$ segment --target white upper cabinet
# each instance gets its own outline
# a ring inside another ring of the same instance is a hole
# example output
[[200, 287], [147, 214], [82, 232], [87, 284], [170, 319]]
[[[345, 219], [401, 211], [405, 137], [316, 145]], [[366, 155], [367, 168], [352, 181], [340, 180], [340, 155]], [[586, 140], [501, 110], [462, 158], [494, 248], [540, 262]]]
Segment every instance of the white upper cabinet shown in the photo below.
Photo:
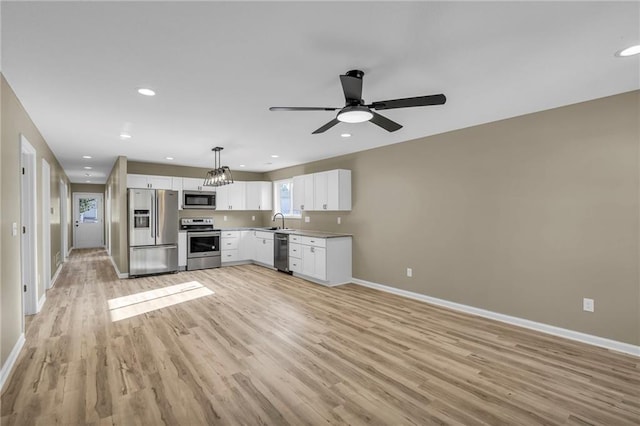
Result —
[[314, 180], [314, 210], [338, 211], [339, 210], [351, 210], [351, 170], [337, 169], [313, 174]]
[[174, 190], [178, 191], [178, 206], [179, 210], [183, 210], [183, 199], [182, 192], [183, 178], [181, 177], [172, 177], [172, 185], [171, 189]]
[[307, 210], [314, 210], [314, 174], [306, 174], [308, 175], [294, 176], [293, 179], [293, 200], [294, 210], [298, 210], [302, 211]]
[[273, 184], [270, 182], [246, 182], [246, 199], [245, 210], [272, 210], [272, 190]]
[[163, 189], [172, 190], [172, 177], [168, 176], [155, 176], [149, 175], [131, 174], [127, 174], [127, 188], [140, 188], [159, 189]]
[[245, 210], [246, 202], [245, 198], [246, 182], [240, 181], [236, 181], [235, 183], [216, 187], [216, 210]]
[[203, 186], [204, 178], [188, 178], [184, 177], [186, 178], [182, 178], [182, 189], [185, 190], [206, 191], [209, 192], [216, 192], [216, 187], [208, 186]]

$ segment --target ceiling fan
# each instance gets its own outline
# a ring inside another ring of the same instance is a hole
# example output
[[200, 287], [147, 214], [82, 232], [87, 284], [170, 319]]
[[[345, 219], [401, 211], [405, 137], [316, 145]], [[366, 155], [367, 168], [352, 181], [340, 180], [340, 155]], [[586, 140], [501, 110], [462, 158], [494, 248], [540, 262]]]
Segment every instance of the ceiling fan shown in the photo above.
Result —
[[443, 105], [446, 101], [445, 94], [440, 94], [382, 101], [375, 102], [366, 105], [362, 98], [362, 80], [365, 72], [358, 70], [352, 70], [343, 75], [339, 75], [345, 97], [346, 103], [343, 108], [333, 107], [269, 107], [270, 111], [332, 111], [339, 110], [337, 117], [311, 133], [313, 134], [323, 133], [340, 122], [355, 123], [370, 121], [390, 132], [398, 131], [403, 126], [371, 110], [380, 110], [435, 105]]

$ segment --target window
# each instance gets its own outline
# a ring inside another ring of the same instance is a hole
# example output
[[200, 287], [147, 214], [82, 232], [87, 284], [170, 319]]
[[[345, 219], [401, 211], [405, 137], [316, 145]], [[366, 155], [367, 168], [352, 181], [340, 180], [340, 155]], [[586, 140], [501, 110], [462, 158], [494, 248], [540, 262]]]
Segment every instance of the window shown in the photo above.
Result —
[[294, 191], [292, 178], [274, 182], [274, 210], [276, 213], [281, 212], [286, 217], [292, 217], [301, 218], [301, 211], [293, 209], [293, 191]]

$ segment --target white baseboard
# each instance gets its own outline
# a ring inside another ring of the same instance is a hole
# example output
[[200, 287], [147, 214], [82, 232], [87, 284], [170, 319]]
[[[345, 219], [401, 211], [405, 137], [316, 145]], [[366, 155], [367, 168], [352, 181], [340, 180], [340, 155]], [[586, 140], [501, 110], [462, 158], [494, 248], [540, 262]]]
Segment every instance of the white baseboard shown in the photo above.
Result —
[[630, 344], [575, 331], [533, 321], [521, 318], [498, 313], [491, 311], [432, 297], [425, 295], [359, 279], [353, 278], [352, 282], [359, 285], [398, 295], [405, 297], [467, 313], [522, 327], [584, 343], [640, 357], [640, 346]]
[[108, 256], [110, 260], [119, 279], [121, 279], [128, 278], [129, 274], [127, 273], [121, 273], [118, 268], [112, 256]]
[[2, 390], [4, 385], [10, 374], [12, 370], [20, 352], [25, 343], [25, 337], [24, 333], [21, 333], [17, 341], [7, 359], [5, 363], [0, 370], [0, 390]]
[[57, 279], [59, 275], [62, 268], [64, 262], [58, 266], [58, 267], [54, 275], [51, 280], [50, 284], [49, 289], [54, 287]]
[[46, 300], [46, 291], [42, 296], [38, 302], [37, 306], [36, 313], [39, 313], [41, 310]]

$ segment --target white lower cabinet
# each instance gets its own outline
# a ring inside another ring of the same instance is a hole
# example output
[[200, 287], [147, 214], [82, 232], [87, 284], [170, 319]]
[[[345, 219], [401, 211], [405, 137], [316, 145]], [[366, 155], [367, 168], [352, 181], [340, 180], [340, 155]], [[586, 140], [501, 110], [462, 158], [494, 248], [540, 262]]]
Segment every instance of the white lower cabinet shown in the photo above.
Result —
[[239, 248], [239, 260], [246, 261], [252, 261], [255, 257], [255, 240], [254, 231], [240, 231]]
[[[351, 236], [343, 237], [320, 238], [296, 235], [289, 235], [289, 268], [295, 276], [323, 285], [332, 286], [349, 283], [352, 279], [352, 240]], [[222, 264], [232, 265], [236, 262], [254, 262], [261, 265], [273, 268], [274, 264], [274, 232], [251, 230], [222, 230], [221, 235], [221, 250]], [[184, 254], [179, 250], [180, 261], [186, 265], [186, 233], [180, 233], [180, 245], [185, 247]]]
[[240, 231], [221, 231], [221, 263], [237, 262], [239, 259], [239, 247]]
[[352, 237], [317, 238], [305, 236], [289, 235], [289, 269], [297, 276], [318, 283], [331, 286], [343, 284], [351, 282], [352, 276]]
[[254, 231], [255, 256], [254, 260], [259, 263], [263, 264], [272, 268], [274, 264], [274, 232]]
[[326, 280], [326, 249], [321, 247], [311, 246], [304, 245], [302, 249], [302, 274], [321, 280]]

